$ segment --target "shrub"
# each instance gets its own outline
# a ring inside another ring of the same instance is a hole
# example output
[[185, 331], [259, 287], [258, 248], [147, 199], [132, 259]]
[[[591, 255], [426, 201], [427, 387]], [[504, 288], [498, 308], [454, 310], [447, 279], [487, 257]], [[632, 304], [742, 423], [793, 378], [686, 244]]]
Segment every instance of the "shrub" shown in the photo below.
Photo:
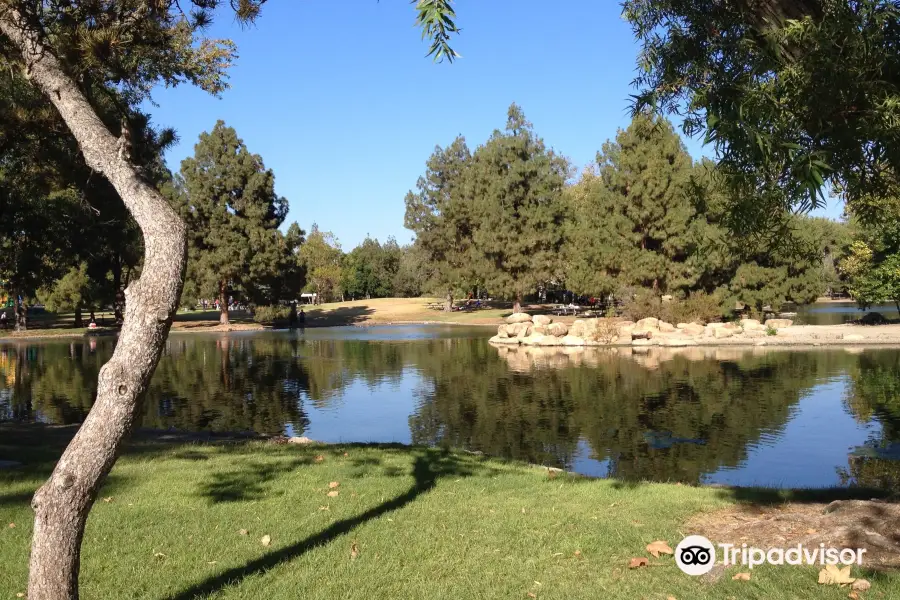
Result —
[[703, 291], [691, 292], [687, 299], [677, 299], [670, 302], [662, 303], [661, 318], [671, 324], [697, 322], [705, 324], [714, 321], [720, 320], [724, 314], [721, 299], [717, 294], [708, 294]]
[[261, 324], [283, 324], [288, 322], [290, 313], [290, 307], [286, 306], [274, 305], [276, 306], [259, 306], [254, 309], [254, 321]]
[[624, 317], [633, 321], [637, 321], [643, 318], [650, 317], [654, 317], [659, 318], [662, 310], [662, 300], [660, 295], [656, 291], [647, 289], [640, 289], [632, 293], [626, 293], [622, 305], [622, 313]]

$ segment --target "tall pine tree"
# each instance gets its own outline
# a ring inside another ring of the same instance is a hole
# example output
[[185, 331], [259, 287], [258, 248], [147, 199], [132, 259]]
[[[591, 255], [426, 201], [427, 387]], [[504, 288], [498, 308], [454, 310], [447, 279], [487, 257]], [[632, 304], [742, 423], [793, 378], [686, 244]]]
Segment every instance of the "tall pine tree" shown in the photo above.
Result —
[[523, 297], [541, 284], [558, 278], [561, 274], [561, 251], [564, 240], [563, 227], [566, 209], [562, 196], [569, 169], [567, 160], [546, 148], [542, 139], [536, 136], [520, 107], [514, 104], [509, 107], [505, 132], [496, 130], [488, 141], [475, 152], [469, 177], [477, 225], [473, 237], [478, 272], [494, 294], [515, 299], [514, 312], [520, 311]]
[[226, 126], [220, 119], [211, 132], [201, 134], [194, 156], [184, 159], [181, 166], [182, 193], [178, 195], [182, 214], [188, 226], [189, 248], [188, 279], [195, 287], [196, 293], [218, 297], [220, 305], [220, 324], [229, 323], [228, 302], [230, 293], [242, 289], [254, 293], [254, 284], [277, 272], [282, 266], [287, 251], [285, 241], [278, 228], [284, 220], [288, 209], [288, 201], [274, 192], [274, 173], [266, 168], [260, 155], [250, 153], [233, 128]]

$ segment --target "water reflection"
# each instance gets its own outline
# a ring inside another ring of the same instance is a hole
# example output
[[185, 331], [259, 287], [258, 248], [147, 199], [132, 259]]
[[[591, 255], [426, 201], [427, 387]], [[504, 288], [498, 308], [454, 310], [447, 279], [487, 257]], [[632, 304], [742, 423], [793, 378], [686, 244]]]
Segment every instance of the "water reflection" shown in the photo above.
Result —
[[[394, 441], [457, 447], [620, 479], [802, 486], [859, 485], [896, 489], [900, 483], [895, 455], [900, 441], [900, 352], [893, 350], [826, 350], [803, 352], [770, 349], [686, 348], [640, 352], [595, 349], [495, 348], [486, 343], [483, 330], [408, 328], [349, 329], [298, 333], [232, 334], [218, 337], [195, 334], [172, 336], [150, 387], [142, 419], [143, 427], [186, 430], [288, 432], [326, 441]], [[85, 340], [0, 345], [0, 420], [76, 423], [83, 419], [94, 398], [98, 370], [112, 353], [114, 339]]]

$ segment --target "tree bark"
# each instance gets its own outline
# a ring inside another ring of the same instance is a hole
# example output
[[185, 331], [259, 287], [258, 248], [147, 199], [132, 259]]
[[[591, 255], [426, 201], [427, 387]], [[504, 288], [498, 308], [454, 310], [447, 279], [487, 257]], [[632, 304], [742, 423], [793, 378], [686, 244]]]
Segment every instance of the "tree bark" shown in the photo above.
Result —
[[74, 327], [77, 328], [83, 328], [82, 309], [80, 305], [75, 308]]
[[513, 313], [518, 313], [522, 312], [522, 294], [517, 292], [513, 308]]
[[17, 291], [15, 294], [15, 306], [14, 310], [15, 320], [15, 325], [14, 327], [15, 331], [27, 331], [27, 309], [21, 299], [20, 295]]
[[453, 297], [452, 292], [448, 291], [445, 298], [444, 311], [447, 312], [452, 312], [453, 302]]
[[227, 297], [227, 282], [224, 281], [220, 282], [219, 299], [220, 321], [220, 325], [229, 325], [230, 321]]
[[126, 306], [123, 326], [112, 358], [100, 369], [96, 400], [85, 421], [61, 457], [48, 481], [37, 491], [31, 503], [35, 513], [27, 597], [31, 600], [68, 600], [77, 599], [81, 544], [86, 519], [99, 491], [139, 415], [140, 404], [161, 354], [181, 292], [186, 259], [185, 225], [156, 189], [144, 181], [120, 151], [118, 144], [51, 50], [44, 46], [43, 32], [31, 28], [21, 13], [9, 6], [0, 9], [0, 30], [21, 53], [30, 78], [52, 102], [78, 142], [87, 164], [109, 180], [142, 230], [145, 246], [144, 268], [141, 277], [125, 290]]

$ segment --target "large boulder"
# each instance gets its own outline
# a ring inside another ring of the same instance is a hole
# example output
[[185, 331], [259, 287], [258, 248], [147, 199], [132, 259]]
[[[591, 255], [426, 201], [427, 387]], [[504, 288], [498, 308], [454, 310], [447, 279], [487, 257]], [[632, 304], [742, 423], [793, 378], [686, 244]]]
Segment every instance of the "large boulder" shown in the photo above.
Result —
[[759, 320], [746, 318], [740, 320], [740, 324], [745, 332], [753, 330], [760, 330], [764, 331], [765, 327]]
[[549, 326], [547, 325], [538, 325], [536, 324], [532, 326], [532, 334], [550, 335]]
[[519, 344], [519, 339], [515, 337], [505, 337], [495, 336], [491, 338], [490, 337], [489, 342], [499, 344]]
[[733, 336], [735, 332], [733, 329], [725, 327], [719, 327], [712, 329], [713, 335], [716, 339], [720, 339], [729, 338]]
[[509, 336], [506, 324], [502, 324], [498, 326], [498, 331], [496, 336], [504, 338], [509, 337]]
[[562, 337], [568, 334], [568, 328], [565, 324], [561, 323], [551, 323], [547, 328], [549, 334], [558, 337]]
[[656, 345], [658, 341], [651, 339], [633, 339], [631, 343], [632, 347], [644, 347]]
[[532, 317], [532, 322], [536, 325], [547, 325], [551, 324], [553, 320], [550, 316], [546, 315], [536, 315]]
[[520, 339], [525, 338], [531, 335], [533, 327], [530, 322], [523, 322], [518, 324], [519, 328], [516, 336]]
[[642, 328], [636, 327], [630, 332], [632, 340], [643, 339], [652, 339], [654, 333], [653, 329]]
[[684, 327], [680, 327], [679, 330], [686, 334], [693, 336], [698, 336], [702, 335], [706, 330], [705, 326], [697, 323], [687, 323]]
[[663, 333], [669, 333], [673, 332], [677, 329], [673, 324], [662, 321], [660, 321], [658, 325], [659, 331]]
[[658, 344], [661, 346], [670, 347], [679, 347], [696, 346], [699, 344], [696, 340], [677, 337], [666, 337], [658, 340]]
[[585, 340], [580, 337], [577, 337], [572, 335], [568, 335], [563, 337], [561, 341], [564, 346], [585, 346]]
[[572, 336], [582, 338], [585, 336], [586, 329], [586, 325], [584, 319], [576, 319], [572, 325], [569, 329], [569, 335]]
[[506, 317], [506, 322], [512, 324], [517, 323], [532, 322], [532, 316], [527, 313], [521, 312], [519, 313], [514, 313]]
[[660, 321], [656, 318], [652, 317], [647, 317], [637, 321], [636, 325], [638, 329], [658, 329]]
[[785, 328], [789, 327], [793, 325], [793, 321], [789, 319], [783, 319], [776, 318], [772, 319], [765, 320], [765, 327], [770, 328], [776, 329]]

